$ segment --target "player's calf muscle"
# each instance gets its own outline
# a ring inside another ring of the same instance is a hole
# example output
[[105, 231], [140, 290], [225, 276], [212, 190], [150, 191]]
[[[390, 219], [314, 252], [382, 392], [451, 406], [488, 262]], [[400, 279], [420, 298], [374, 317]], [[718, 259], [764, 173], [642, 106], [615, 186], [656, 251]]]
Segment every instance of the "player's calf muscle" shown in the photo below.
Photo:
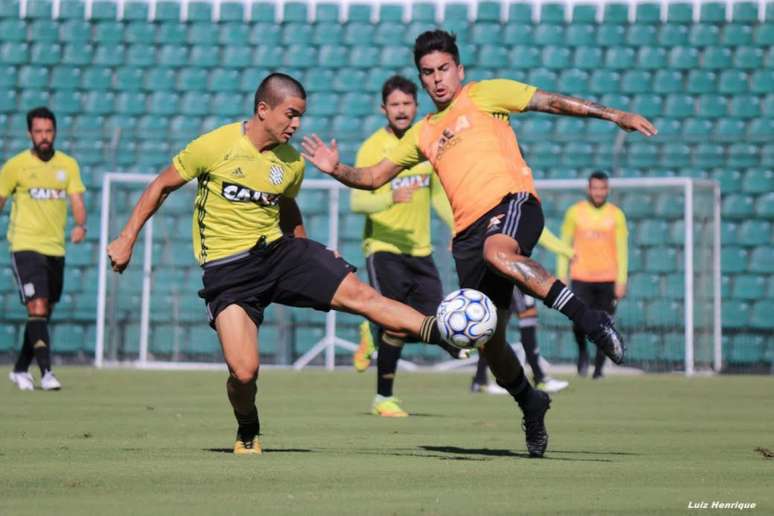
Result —
[[536, 261], [520, 255], [500, 250], [496, 250], [485, 255], [486, 262], [502, 275], [509, 277], [516, 281], [519, 285], [525, 287], [530, 292], [542, 299], [546, 296], [555, 278], [550, 274]]
[[376, 290], [357, 279], [354, 275], [350, 275], [344, 280], [335, 294], [331, 304], [332, 308], [358, 314], [363, 316], [376, 323], [386, 330], [399, 334], [407, 333], [418, 334], [424, 316], [411, 308], [396, 301], [391, 300], [379, 294]]

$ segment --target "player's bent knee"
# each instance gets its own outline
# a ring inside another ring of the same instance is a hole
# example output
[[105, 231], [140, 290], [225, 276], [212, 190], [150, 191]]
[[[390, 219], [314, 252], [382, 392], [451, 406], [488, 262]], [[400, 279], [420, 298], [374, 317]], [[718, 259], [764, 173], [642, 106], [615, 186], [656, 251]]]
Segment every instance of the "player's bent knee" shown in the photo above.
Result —
[[27, 303], [28, 315], [35, 317], [47, 317], [49, 313], [49, 305], [47, 299], [38, 298], [34, 299]]
[[240, 367], [232, 369], [231, 374], [232, 378], [240, 384], [244, 385], [248, 385], [255, 382], [258, 376], [258, 369], [257, 365], [256, 367]]
[[361, 281], [353, 274], [349, 274], [342, 283], [332, 299], [331, 306], [336, 309], [342, 309], [356, 313], [363, 314], [371, 304], [379, 298], [378, 292], [371, 286]]

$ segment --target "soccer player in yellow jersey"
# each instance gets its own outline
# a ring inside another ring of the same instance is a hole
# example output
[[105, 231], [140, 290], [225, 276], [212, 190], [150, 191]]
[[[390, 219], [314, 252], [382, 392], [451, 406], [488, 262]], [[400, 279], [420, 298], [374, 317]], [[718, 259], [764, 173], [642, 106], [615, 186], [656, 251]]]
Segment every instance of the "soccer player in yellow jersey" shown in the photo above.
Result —
[[255, 402], [259, 367], [258, 336], [264, 310], [271, 302], [326, 311], [334, 309], [360, 314], [396, 335], [423, 336], [424, 341], [438, 343], [440, 337], [432, 319], [407, 306], [379, 295], [373, 288], [359, 280], [350, 265], [322, 245], [307, 238], [295, 198], [303, 181], [304, 160], [288, 142], [299, 127], [306, 108], [306, 92], [300, 83], [288, 75], [273, 72], [260, 83], [254, 96], [254, 114], [249, 120], [225, 125], [194, 140], [173, 159], [173, 163], [154, 179], [141, 196], [120, 235], [110, 243], [107, 250], [114, 270], [121, 273], [127, 266], [141, 228], [171, 193], [195, 178], [198, 184], [192, 223], [194, 253], [203, 270], [203, 288], [199, 293], [206, 303], [211, 325], [217, 332], [230, 373], [226, 389], [238, 424], [235, 454], [260, 455], [258, 411]]
[[[625, 296], [628, 271], [628, 233], [625, 215], [621, 209], [608, 201], [609, 183], [607, 174], [597, 170], [589, 176], [587, 200], [580, 201], [567, 210], [561, 230], [561, 238], [576, 249], [577, 257], [569, 268], [573, 292], [591, 307], [614, 315], [617, 301]], [[586, 376], [589, 362], [583, 332], [575, 325], [574, 331], [579, 350], [578, 365], [578, 375]], [[605, 355], [597, 350], [593, 378], [597, 379], [603, 376]], [[568, 260], [559, 256], [557, 263], [557, 276], [566, 282], [568, 275]]]
[[321, 170], [350, 186], [365, 189], [375, 189], [392, 179], [403, 169], [425, 160], [431, 161], [450, 201], [455, 220], [454, 256], [461, 286], [481, 290], [490, 297], [498, 309], [498, 329], [483, 350], [498, 383], [511, 393], [523, 411], [528, 452], [534, 456], [543, 456], [548, 438], [543, 418], [550, 405], [549, 396], [530, 387], [518, 360], [504, 338], [513, 283], [575, 321], [588, 337], [616, 362], [623, 361], [623, 343], [610, 318], [602, 312], [588, 309], [569, 289], [529, 256], [542, 231], [544, 220], [531, 172], [520, 153], [516, 136], [508, 121], [511, 112], [534, 111], [608, 120], [627, 131], [638, 131], [649, 137], [657, 133], [655, 127], [642, 116], [609, 108], [593, 102], [539, 90], [532, 86], [509, 80], [491, 80], [463, 85], [464, 73], [454, 36], [440, 29], [419, 34], [414, 45], [414, 59], [423, 85], [438, 110], [413, 126], [384, 160], [370, 167], [354, 168], [341, 163], [334, 139], [328, 146], [316, 136], [303, 139], [304, 156]]
[[[423, 162], [400, 172], [391, 182], [374, 191], [351, 190], [351, 207], [354, 212], [366, 214], [363, 245], [370, 284], [384, 296], [406, 303], [425, 315], [433, 315], [443, 298], [441, 281], [433, 259], [430, 231], [430, 206], [451, 228], [453, 224], [451, 210], [442, 188], [429, 163]], [[356, 161], [357, 166], [368, 166], [379, 162], [394, 147], [413, 122], [417, 109], [417, 87], [412, 81], [397, 75], [386, 80], [382, 89], [382, 109], [388, 124], [374, 133], [360, 146]], [[378, 349], [377, 366], [377, 392], [371, 407], [372, 414], [387, 417], [404, 417], [409, 416], [393, 395], [393, 386], [398, 362], [406, 339], [380, 330], [377, 333]], [[363, 372], [368, 366], [373, 345], [367, 333], [353, 357], [356, 369]], [[446, 344], [447, 350], [457, 358], [461, 351]], [[360, 333], [370, 332], [367, 322]]]
[[85, 237], [86, 212], [82, 195], [85, 189], [80, 177], [79, 166], [73, 158], [54, 148], [56, 133], [56, 117], [50, 110], [43, 106], [27, 112], [27, 126], [33, 147], [18, 154], [7, 161], [0, 171], [0, 211], [8, 198], [12, 197], [13, 201], [7, 235], [12, 255], [12, 264], [22, 303], [26, 306], [28, 314], [21, 351], [9, 378], [20, 390], [34, 390], [33, 379], [28, 370], [34, 356], [41, 371], [41, 387], [45, 390], [58, 390], [62, 385], [51, 370], [50, 341], [48, 325], [54, 306], [60, 299], [63, 286], [65, 257], [65, 228], [67, 221], [67, 203], [69, 198], [75, 223], [70, 236], [71, 243], [80, 243]]

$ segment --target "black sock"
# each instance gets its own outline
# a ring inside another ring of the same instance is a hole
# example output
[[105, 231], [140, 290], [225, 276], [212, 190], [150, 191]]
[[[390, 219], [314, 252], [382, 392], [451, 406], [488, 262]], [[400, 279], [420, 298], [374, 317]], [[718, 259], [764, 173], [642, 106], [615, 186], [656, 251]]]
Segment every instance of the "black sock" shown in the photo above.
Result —
[[534, 390], [527, 379], [522, 368], [515, 379], [511, 382], [507, 384], [497, 381], [498, 384], [509, 392], [516, 402], [523, 408], [530, 399], [531, 395]]
[[488, 385], [488, 364], [485, 357], [484, 357], [479, 350], [479, 356], [476, 369], [475, 375], [473, 379], [474, 382], [480, 385]]
[[606, 357], [603, 351], [598, 347], [595, 358], [595, 368], [594, 375], [601, 375], [605, 364]]
[[27, 322], [26, 327], [26, 332], [33, 351], [42, 375], [51, 370], [50, 353], [50, 341], [48, 327], [47, 318], [43, 317], [30, 317]]
[[398, 362], [400, 358], [402, 350], [402, 346], [396, 346], [384, 342], [384, 338], [381, 338], [379, 345], [377, 360], [377, 393], [382, 396], [390, 398], [393, 394], [393, 385]]
[[539, 363], [539, 351], [536, 339], [536, 326], [520, 327], [521, 342], [525, 352], [526, 358], [533, 372], [533, 379], [535, 384], [539, 383], [544, 379], [545, 375]]
[[579, 353], [579, 357], [587, 353], [586, 348], [586, 337], [584, 332], [576, 325], [573, 326], [573, 331], [578, 348]]
[[31, 341], [30, 341], [26, 325], [23, 338], [22, 346], [16, 362], [14, 366], [14, 372], [20, 373], [21, 372], [27, 372], [34, 357], [34, 354]]
[[548, 293], [544, 299], [544, 304], [549, 307], [558, 310], [574, 322], [578, 323], [587, 310], [586, 304], [577, 297], [573, 293], [567, 286], [557, 279], [551, 287]]
[[435, 316], [427, 316], [423, 321], [418, 335], [421, 341], [432, 344], [441, 345], [444, 343], [437, 325]]
[[239, 439], [246, 442], [251, 440], [256, 436], [260, 434], [260, 425], [257, 407], [253, 406], [252, 410], [245, 414], [240, 414], [235, 411], [233, 412], [238, 423], [238, 433]]

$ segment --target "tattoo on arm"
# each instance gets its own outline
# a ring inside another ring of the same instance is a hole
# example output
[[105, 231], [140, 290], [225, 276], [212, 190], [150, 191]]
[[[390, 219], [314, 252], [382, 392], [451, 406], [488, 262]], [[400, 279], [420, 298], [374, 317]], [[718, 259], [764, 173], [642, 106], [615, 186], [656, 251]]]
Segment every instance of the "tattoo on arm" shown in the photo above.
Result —
[[531, 259], [522, 257], [519, 261], [508, 257], [507, 253], [497, 252], [497, 258], [506, 270], [505, 272], [516, 281], [519, 286], [523, 287], [541, 299], [547, 294], [553, 282], [554, 278], [537, 262]]
[[557, 114], [581, 117], [586, 117], [597, 118], [607, 120], [613, 120], [616, 114], [621, 112], [593, 101], [578, 98], [555, 93], [541, 91], [539, 90], [534, 95], [528, 106], [528, 110]]
[[368, 169], [360, 169], [339, 163], [334, 172], [336, 178], [348, 186], [363, 189], [373, 189], [374, 184], [373, 177], [373, 173]]

